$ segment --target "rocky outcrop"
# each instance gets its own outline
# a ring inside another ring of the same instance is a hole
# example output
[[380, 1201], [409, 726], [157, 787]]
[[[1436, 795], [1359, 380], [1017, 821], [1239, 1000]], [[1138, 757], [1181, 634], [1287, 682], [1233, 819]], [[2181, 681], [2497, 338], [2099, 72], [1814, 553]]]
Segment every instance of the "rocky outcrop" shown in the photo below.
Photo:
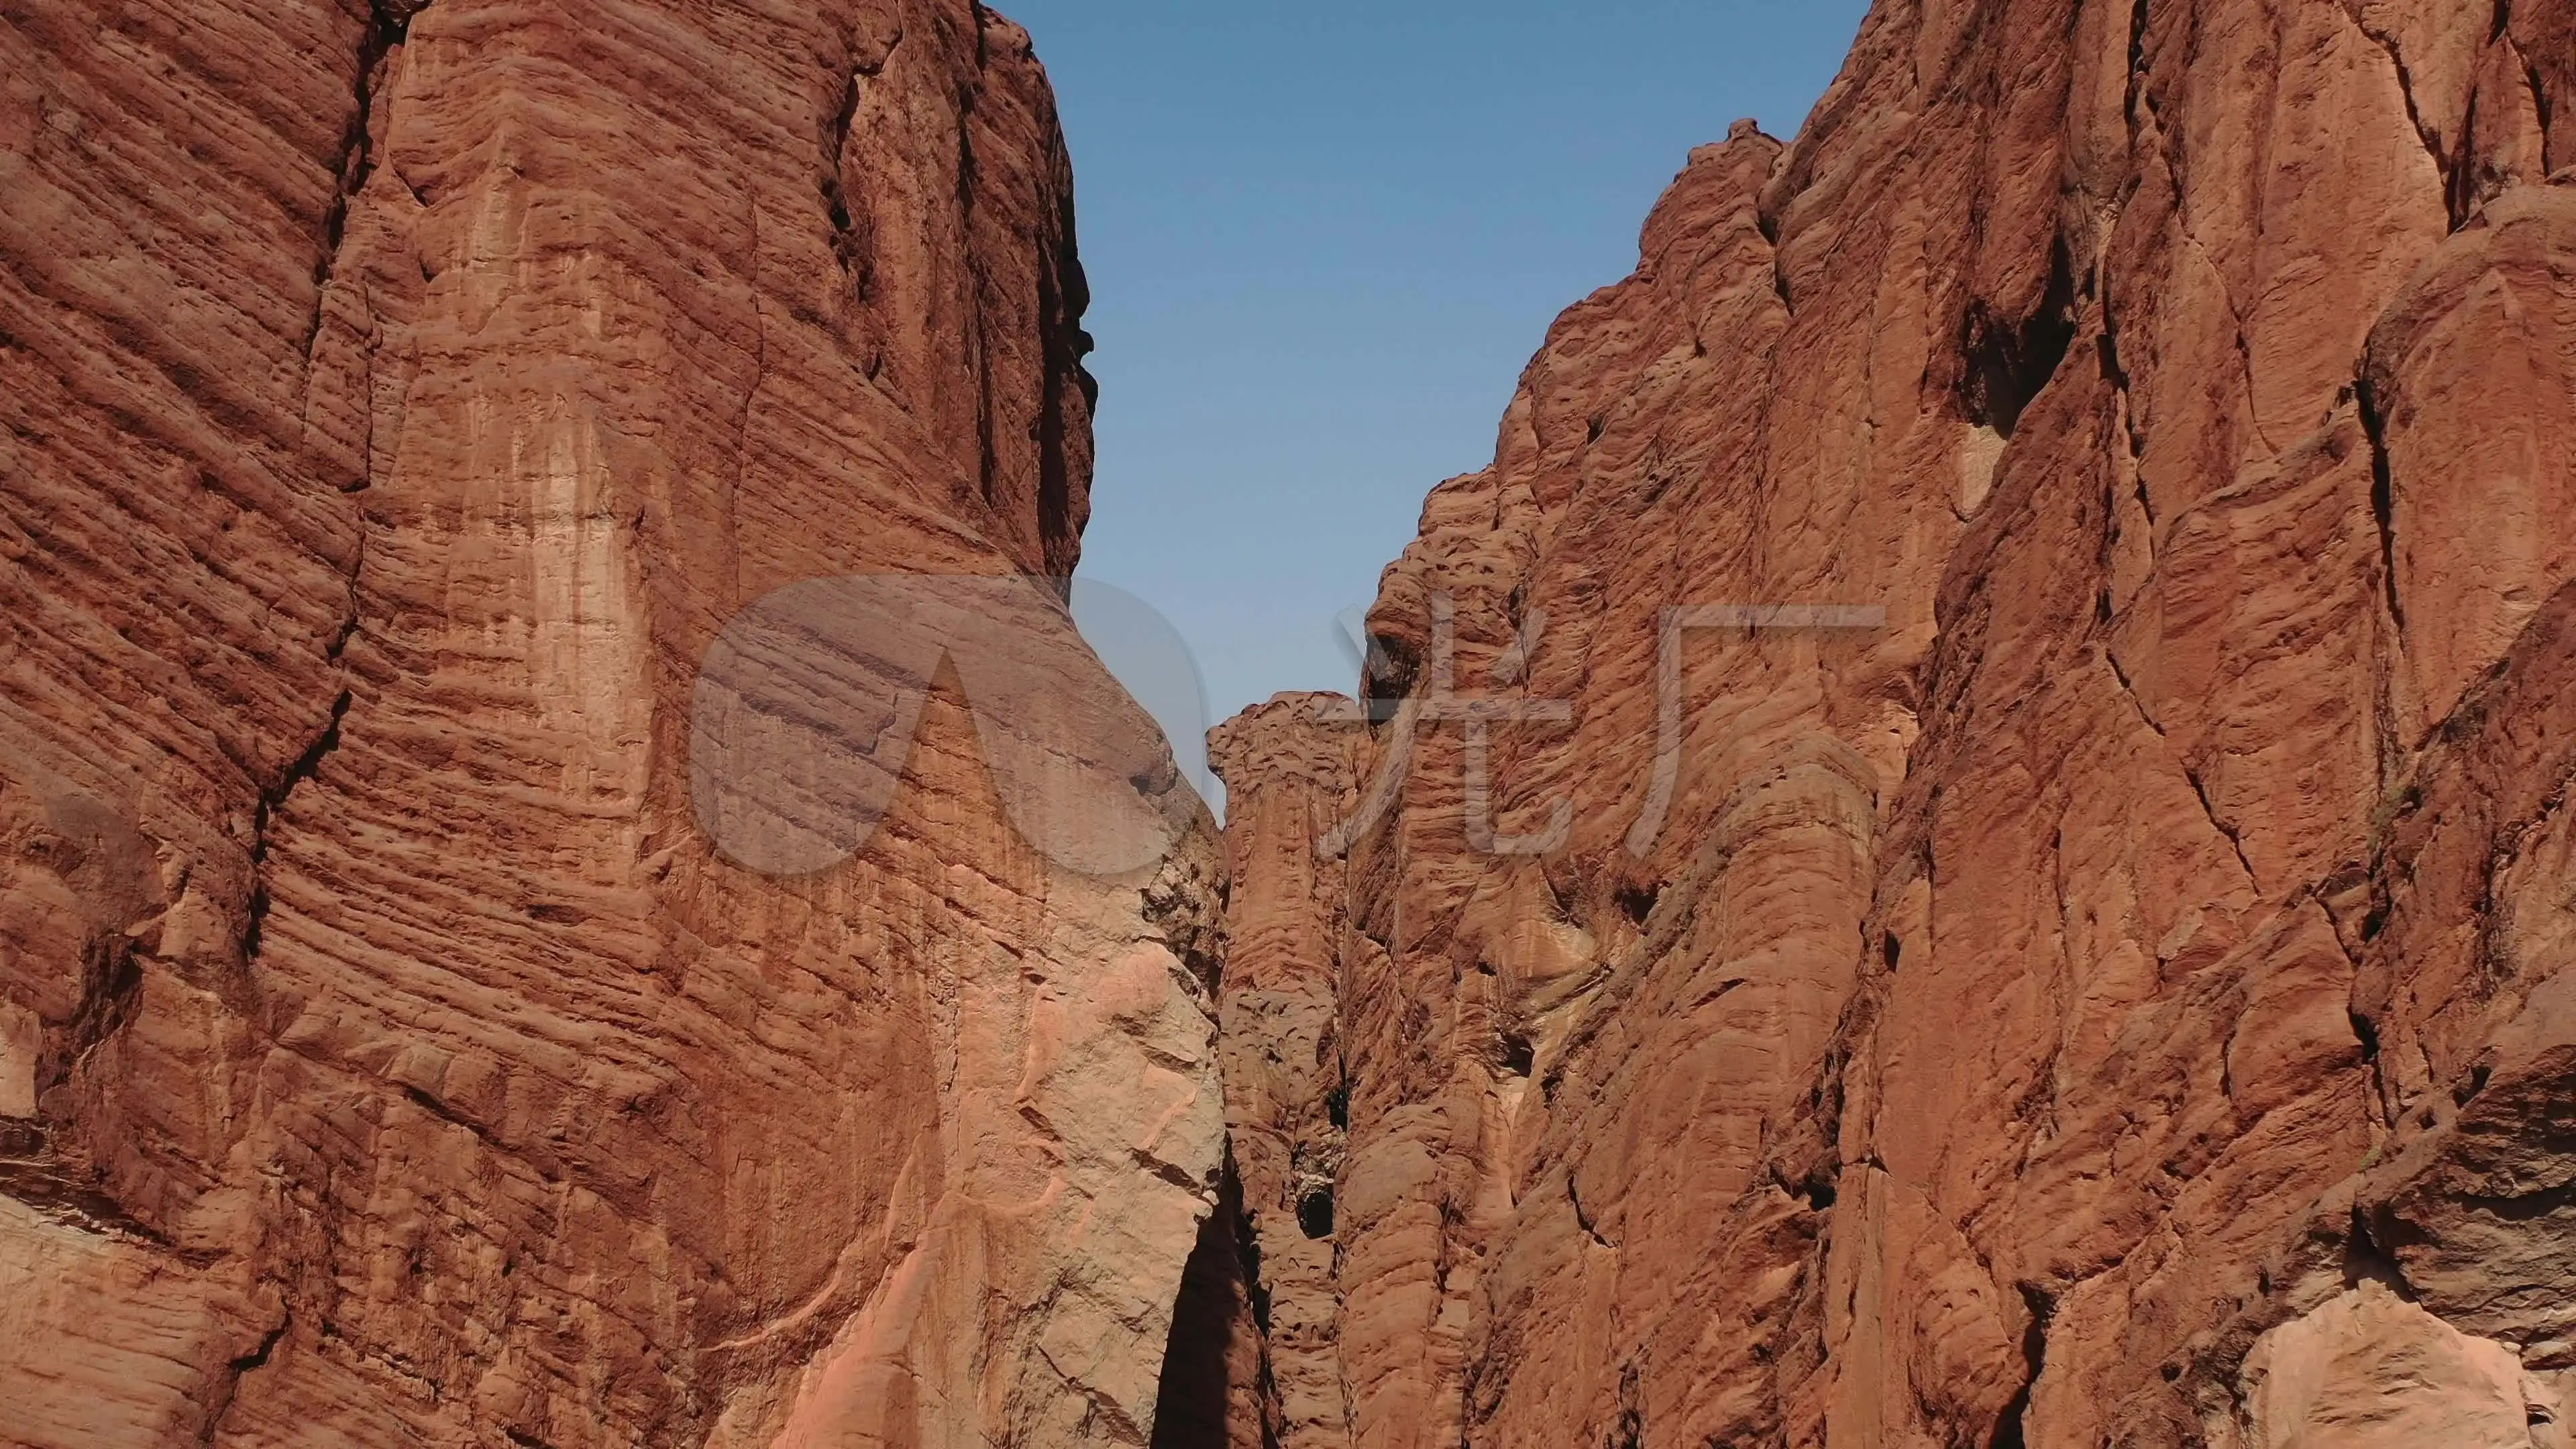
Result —
[[[1749, 125], [1695, 155], [1645, 227], [1638, 272], [1564, 314], [1506, 413], [1493, 466], [1439, 487], [1374, 607], [1365, 711], [1285, 701], [1227, 731], [1237, 972], [1278, 969], [1272, 1005], [1228, 1004], [1223, 1060], [1258, 1274], [1242, 1294], [1271, 1371], [1252, 1396], [1278, 1441], [1359, 1446], [2033, 1445], [2559, 1444], [2576, 1349], [2569, 1114], [2576, 1097], [2576, 823], [2576, 184], [2576, 10], [2562, 3], [1881, 1], [1802, 135], [1784, 146]], [[1301, 1165], [1334, 1159], [1329, 1258], [1272, 1228]], [[1320, 823], [1316, 759], [1349, 762], [1335, 819]], [[1347, 1132], [1313, 1125], [1315, 1083], [1346, 1095]]]
[[1229, 785], [1228, 857], [1235, 874], [1227, 903], [1228, 944], [1219, 1030], [1230, 1156], [1239, 1184], [1238, 1215], [1255, 1329], [1240, 1336], [1259, 1347], [1255, 1378], [1237, 1371], [1230, 1383], [1257, 1388], [1248, 1421], [1237, 1392], [1230, 1444], [1241, 1449], [1318, 1449], [1349, 1444], [1338, 1354], [1335, 1234], [1348, 1109], [1339, 1015], [1339, 944], [1346, 927], [1347, 882], [1340, 857], [1311, 847], [1334, 830], [1355, 801], [1358, 740], [1311, 727], [1314, 712], [1342, 702], [1328, 696], [1284, 696], [1234, 719], [1210, 736], [1210, 765]]
[[25, 1444], [1147, 1444], [1182, 1266], [1213, 1203], [1222, 1148], [1207, 971], [1221, 861], [1201, 830], [1157, 873], [1097, 879], [1037, 851], [1006, 823], [966, 701], [945, 684], [923, 707], [903, 792], [855, 862], [786, 878], [749, 869], [708, 839], [692, 809], [691, 698], [699, 664], [730, 620], [786, 585], [849, 574], [1068, 574], [1087, 509], [1090, 394], [1067, 166], [1046, 83], [1021, 30], [967, 0], [858, 0], [716, 8], [600, 0], [208, 0], [190, 4], [0, 3], [0, 1110], [0, 1440]]

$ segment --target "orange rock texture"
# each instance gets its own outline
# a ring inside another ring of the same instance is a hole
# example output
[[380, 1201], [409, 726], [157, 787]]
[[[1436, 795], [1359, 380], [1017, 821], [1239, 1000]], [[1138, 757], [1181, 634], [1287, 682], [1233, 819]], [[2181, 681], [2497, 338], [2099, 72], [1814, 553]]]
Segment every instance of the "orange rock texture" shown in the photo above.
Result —
[[1224, 1041], [1252, 1370], [1221, 1385], [1234, 1444], [1345, 1449], [2562, 1446], [2576, 1351], [2576, 369], [2576, 8], [2562, 0], [1880, 0], [1844, 71], [1791, 144], [1743, 126], [1696, 154], [1645, 227], [1638, 271], [1563, 315], [1508, 409], [1492, 467], [1439, 486], [1372, 612], [1368, 707], [1285, 698], [1219, 733], [1235, 874]]
[[1155, 873], [1099, 880], [1051, 862], [1007, 825], [956, 690], [926, 705], [905, 791], [856, 861], [792, 879], [758, 874], [718, 851], [692, 817], [689, 728], [697, 666], [730, 618], [784, 585], [854, 573], [1069, 574], [1087, 510], [1091, 397], [1065, 149], [1025, 33], [969, 0], [371, 0], [0, 0], [0, 1442], [16, 1445], [1146, 1445], [1182, 1269], [1218, 1191], [1223, 1134], [1212, 1042], [1218, 843], [1201, 828]]

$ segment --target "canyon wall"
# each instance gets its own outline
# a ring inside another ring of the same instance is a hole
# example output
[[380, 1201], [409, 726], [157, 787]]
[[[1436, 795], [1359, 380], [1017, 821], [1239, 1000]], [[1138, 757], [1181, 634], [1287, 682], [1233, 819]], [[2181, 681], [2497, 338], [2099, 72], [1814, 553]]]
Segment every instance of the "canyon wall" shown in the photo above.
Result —
[[1645, 227], [1637, 272], [1565, 313], [1524, 375], [1489, 469], [1440, 485], [1372, 611], [1365, 703], [1286, 697], [1219, 732], [1235, 877], [1223, 1046], [1237, 1183], [1234, 1349], [1199, 1362], [1198, 1400], [1242, 1449], [1667, 1449], [1758, 1446], [2562, 1446], [2576, 1352], [2576, 343], [2576, 7], [2559, 0], [1879, 0], [1843, 72], [1791, 144], [1744, 125], [1694, 155]]
[[[1069, 575], [1088, 506], [1091, 387], [1065, 149], [1025, 33], [968, 0], [673, 5], [656, 0], [0, 0], [0, 1227], [0, 1442], [25, 1445], [1145, 1445], [1182, 1267], [1216, 1198], [1222, 1141], [1210, 1018], [1219, 846], [1167, 761], [1136, 783], [1186, 830], [1162, 869], [1095, 878], [1014, 831], [953, 674], [919, 704], [906, 784], [855, 861], [783, 877], [751, 869], [701, 828], [690, 759], [697, 671], [729, 621], [786, 586], [854, 574]], [[1035, 639], [1076, 676], [1105, 680], [1045, 598]]]

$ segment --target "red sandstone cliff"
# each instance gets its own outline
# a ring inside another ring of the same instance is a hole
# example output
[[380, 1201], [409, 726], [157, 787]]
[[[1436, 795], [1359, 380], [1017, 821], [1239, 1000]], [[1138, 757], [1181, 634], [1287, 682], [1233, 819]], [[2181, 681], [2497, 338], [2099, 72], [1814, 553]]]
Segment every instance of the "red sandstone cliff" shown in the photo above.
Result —
[[[1283, 700], [1219, 732], [1236, 879], [1222, 1049], [1242, 1200], [1234, 1375], [1190, 1389], [1242, 1447], [1757, 1446], [2561, 1446], [2576, 1323], [2576, 378], [2576, 8], [2558, 0], [1882, 0], [1803, 134], [1786, 146], [1749, 127], [1698, 153], [1645, 227], [1639, 271], [1564, 314], [1507, 412], [1492, 467], [1440, 486], [1373, 611], [1375, 726], [1317, 721], [1315, 700]], [[1679, 619], [1669, 795], [1656, 791], [1664, 609], [1724, 609]], [[1469, 798], [1479, 731], [1490, 736], [1491, 815]]]
[[1214, 913], [1214, 842], [1194, 835], [1160, 877], [1095, 880], [1046, 860], [1007, 827], [955, 691], [932, 700], [895, 810], [857, 862], [784, 880], [723, 857], [692, 821], [688, 741], [696, 667], [729, 619], [784, 584], [851, 573], [1067, 574], [1087, 509], [1090, 403], [1067, 165], [1045, 81], [1020, 30], [967, 0], [677, 5], [644, 0], [0, 0], [0, 1442], [35, 1445], [1144, 1444], [1174, 1297], [1221, 1155], [1207, 995], [1188, 969]]

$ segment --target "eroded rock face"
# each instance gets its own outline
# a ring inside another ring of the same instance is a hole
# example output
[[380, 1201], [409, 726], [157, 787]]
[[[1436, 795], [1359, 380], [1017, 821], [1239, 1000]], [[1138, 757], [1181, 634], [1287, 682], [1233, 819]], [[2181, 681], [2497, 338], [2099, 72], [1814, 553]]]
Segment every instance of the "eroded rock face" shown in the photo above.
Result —
[[1208, 973], [1221, 860], [1201, 829], [1156, 873], [1100, 881], [1040, 856], [1006, 824], [965, 707], [951, 690], [927, 706], [902, 794], [857, 861], [797, 878], [764, 877], [713, 849], [690, 808], [690, 688], [727, 621], [785, 584], [855, 573], [1068, 574], [1086, 512], [1090, 403], [1067, 166], [1046, 83], [1021, 30], [966, 0], [851, 0], [742, 7], [478, 0], [132, 4], [30, 0], [0, 7], [0, 1090], [0, 1439], [26, 1444], [1146, 1444], [1182, 1266], [1214, 1201], [1221, 1151]]
[[[1253, 1163], [1296, 1157], [1314, 1039], [1345, 1077], [1327, 1309], [1309, 1252], [1280, 1272], [1301, 1326], [1268, 1325], [1269, 1356], [1320, 1371], [1261, 1412], [1354, 1447], [2557, 1444], [2557, 1376], [2576, 1366], [2576, 1137], [2576, 816], [2576, 174], [2576, 8], [2551, 0], [2495, 5], [2154, 0], [2139, 5], [1886, 2], [1795, 143], [1738, 130], [1697, 154], [1645, 226], [1639, 271], [1566, 312], [1522, 380], [1489, 469], [1439, 486], [1372, 612], [1371, 726], [1292, 702], [1229, 728], [1236, 927], [1298, 919], [1296, 1010], [1228, 1010], [1224, 1054], [1248, 1214], [1268, 1212]], [[1311, 817], [1310, 757], [1351, 761], [1338, 822]]]
[[1227, 903], [1228, 942], [1220, 1032], [1230, 1154], [1240, 1186], [1239, 1222], [1261, 1319], [1244, 1338], [1258, 1345], [1256, 1377], [1231, 1376], [1228, 1387], [1254, 1386], [1254, 1415], [1230, 1417], [1231, 1445], [1244, 1449], [1322, 1449], [1349, 1444], [1339, 1362], [1335, 1233], [1348, 1111], [1341, 1040], [1339, 950], [1349, 889], [1341, 858], [1312, 848], [1353, 808], [1360, 742], [1349, 733], [1314, 728], [1313, 712], [1346, 702], [1327, 696], [1297, 694], [1256, 707], [1211, 734], [1210, 765], [1229, 785], [1228, 856], [1240, 873]]
[[2244, 1362], [2242, 1402], [2232, 1436], [2221, 1430], [2218, 1442], [2250, 1446], [2341, 1445], [2358, 1449], [2439, 1444], [2517, 1449], [2565, 1444], [2556, 1387], [2525, 1371], [2520, 1355], [2511, 1346], [2462, 1334], [2422, 1308], [2403, 1302], [2382, 1283], [2368, 1281], [2322, 1308], [2266, 1334]]

